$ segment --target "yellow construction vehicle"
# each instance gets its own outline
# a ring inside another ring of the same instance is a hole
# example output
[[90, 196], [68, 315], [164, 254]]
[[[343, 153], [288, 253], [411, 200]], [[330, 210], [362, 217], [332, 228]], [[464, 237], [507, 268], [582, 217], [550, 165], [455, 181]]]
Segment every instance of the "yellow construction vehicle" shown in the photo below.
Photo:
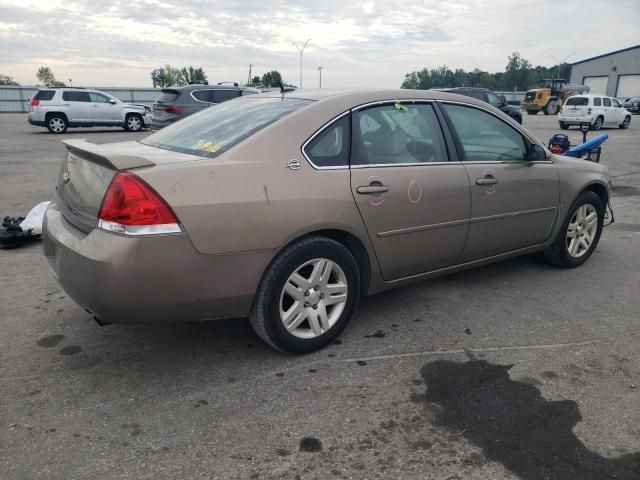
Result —
[[557, 79], [544, 79], [529, 87], [526, 92], [524, 101], [521, 102], [521, 108], [524, 108], [529, 115], [534, 115], [541, 111], [546, 115], [553, 115], [557, 114], [564, 101], [570, 96], [576, 93], [588, 92], [590, 87], [583, 85], [567, 84], [565, 80], [556, 78]]

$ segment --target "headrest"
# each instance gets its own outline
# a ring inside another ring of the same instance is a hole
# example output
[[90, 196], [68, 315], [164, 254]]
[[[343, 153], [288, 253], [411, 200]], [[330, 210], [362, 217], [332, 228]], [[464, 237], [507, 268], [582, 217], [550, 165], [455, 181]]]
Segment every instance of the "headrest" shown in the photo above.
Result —
[[406, 153], [407, 141], [406, 133], [399, 126], [396, 129], [390, 132], [389, 131], [379, 134], [372, 138], [372, 149], [377, 155], [394, 156]]

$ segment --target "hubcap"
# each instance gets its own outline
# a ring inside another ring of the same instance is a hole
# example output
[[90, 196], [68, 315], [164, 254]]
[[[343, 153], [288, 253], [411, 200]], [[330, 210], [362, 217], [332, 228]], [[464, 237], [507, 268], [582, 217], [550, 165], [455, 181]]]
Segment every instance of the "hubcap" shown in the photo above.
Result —
[[60, 132], [64, 130], [64, 122], [59, 118], [54, 118], [50, 120], [49, 124], [52, 130], [56, 132]]
[[135, 117], [130, 117], [128, 121], [128, 125], [131, 130], [136, 130], [140, 129], [140, 122], [139, 118]]
[[322, 335], [335, 325], [344, 310], [348, 296], [348, 284], [346, 276], [340, 266], [328, 259], [319, 258], [307, 262], [296, 269], [287, 279], [280, 296], [279, 310], [282, 323], [289, 333], [299, 338], [310, 339]]
[[566, 240], [567, 249], [571, 257], [578, 258], [584, 255], [590, 248], [595, 238], [598, 228], [598, 217], [597, 212], [594, 206], [590, 204], [586, 204], [579, 207], [574, 214], [568, 226]]

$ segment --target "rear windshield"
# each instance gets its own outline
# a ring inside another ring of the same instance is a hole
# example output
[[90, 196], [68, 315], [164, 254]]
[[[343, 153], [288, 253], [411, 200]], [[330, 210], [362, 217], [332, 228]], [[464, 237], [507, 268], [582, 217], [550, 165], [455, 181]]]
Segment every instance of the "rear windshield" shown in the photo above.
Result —
[[140, 141], [144, 144], [168, 150], [208, 157], [214, 157], [290, 113], [310, 104], [310, 100], [296, 99], [266, 98], [248, 97], [216, 105], [175, 123]]
[[54, 96], [55, 92], [54, 90], [41, 90], [37, 92], [37, 93], [34, 97], [34, 99], [47, 101], [51, 100]]
[[588, 104], [588, 98], [584, 97], [571, 97], [566, 101], [566, 105], [581, 106], [587, 106]]
[[162, 90], [161, 94], [159, 96], [156, 100], [156, 102], [161, 103], [171, 103], [175, 101], [180, 94], [180, 92], [175, 90]]

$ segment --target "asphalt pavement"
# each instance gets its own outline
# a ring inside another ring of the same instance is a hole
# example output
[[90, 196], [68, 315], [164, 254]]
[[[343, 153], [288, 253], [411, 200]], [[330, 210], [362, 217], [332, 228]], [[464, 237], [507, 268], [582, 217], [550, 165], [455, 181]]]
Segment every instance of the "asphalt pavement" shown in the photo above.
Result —
[[[277, 353], [259, 341], [245, 319], [197, 323], [99, 327], [63, 292], [47, 270], [39, 243], [14, 250], [0, 250], [0, 479], [407, 479], [638, 480], [640, 469], [640, 117], [634, 115], [630, 130], [609, 129], [601, 161], [613, 174], [616, 223], [607, 228], [595, 254], [582, 268], [559, 271], [532, 256], [491, 265], [367, 298], [339, 340], [319, 353], [296, 357]], [[76, 129], [63, 136], [49, 135], [45, 129], [29, 126], [23, 114], [0, 114], [0, 215], [23, 215], [38, 202], [50, 199], [64, 150], [62, 138], [88, 138], [99, 143], [141, 138], [149, 133], [131, 134], [118, 129]], [[524, 125], [545, 142], [559, 129], [553, 117], [524, 115]], [[581, 132], [569, 130], [573, 143], [580, 141]]]

